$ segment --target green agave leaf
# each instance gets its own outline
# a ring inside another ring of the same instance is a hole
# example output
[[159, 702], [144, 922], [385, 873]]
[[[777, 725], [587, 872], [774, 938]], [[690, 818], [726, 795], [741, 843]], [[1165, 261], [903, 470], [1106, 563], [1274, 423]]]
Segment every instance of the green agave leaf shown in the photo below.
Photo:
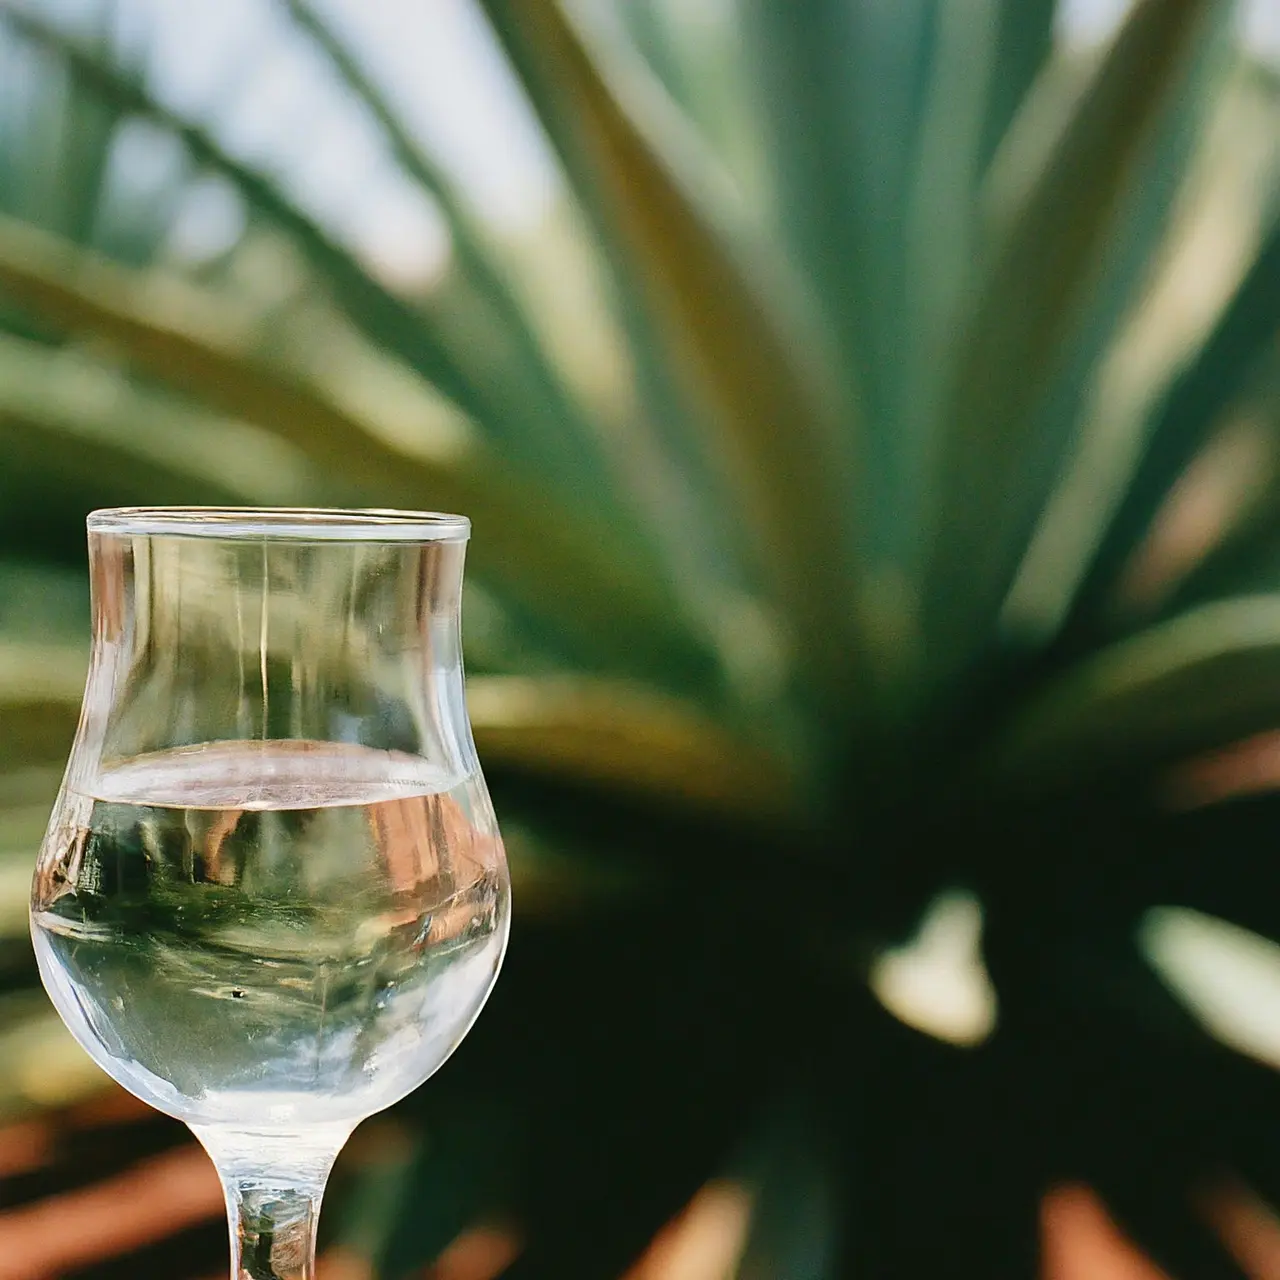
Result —
[[759, 130], [744, 89], [748, 69], [744, 66], [740, 38], [741, 14], [727, 5], [721, 10], [694, 10], [667, 0], [632, 0], [621, 6], [609, 0], [564, 0], [567, 13], [604, 35], [609, 28], [617, 32], [613, 43], [636, 54], [673, 103], [724, 166], [745, 204], [753, 210], [763, 210], [768, 204]]
[[[501, 311], [515, 333], [529, 337], [527, 322], [513, 293], [489, 257], [471, 211], [459, 196], [452, 179], [430, 156], [411, 133], [352, 50], [345, 45], [310, 0], [277, 0], [300, 30], [318, 47], [345, 85], [357, 96], [374, 117], [404, 170], [430, 194], [447, 218], [453, 239], [453, 247], [463, 267]], [[530, 352], [538, 359], [542, 353]]]
[[302, 504], [324, 488], [299, 454], [262, 433], [145, 392], [129, 384], [118, 371], [70, 350], [59, 350], [0, 334], [0, 454], [9, 463], [38, 473], [52, 455], [59, 458], [59, 475], [76, 480], [114, 506], [160, 501], [191, 504]]
[[[1214, 599], [1280, 590], [1280, 344], [1274, 344], [1264, 356], [1244, 395], [1230, 405], [1221, 423], [1175, 483], [1148, 532], [1122, 570], [1103, 616], [1124, 621], [1154, 612], [1165, 617]], [[1195, 511], [1207, 508], [1212, 512], [1209, 522], [1194, 528]], [[1187, 529], [1199, 536], [1186, 538]]]
[[692, 76], [673, 33], [670, 8], [661, 0], [636, 0], [618, 8], [617, 18], [625, 25], [626, 34], [672, 98], [691, 119], [699, 119], [698, 109], [703, 103], [706, 86]]
[[[742, 0], [740, 22], [753, 114], [762, 136], [771, 216], [822, 296], [824, 313], [838, 327], [842, 354], [856, 353], [856, 365], [867, 370], [865, 393], [874, 407], [875, 366], [864, 357], [864, 345], [873, 339], [860, 308], [871, 303], [862, 275], [868, 229], [856, 177], [858, 114], [849, 109], [847, 77], [854, 58], [852, 5], [813, 0], [806, 22], [791, 21], [787, 10], [766, 0]], [[885, 146], [899, 159], [897, 147]]]
[[42, 991], [7, 994], [0, 1002], [0, 1116], [16, 1118], [36, 1110], [84, 1101], [112, 1087], [110, 1079], [75, 1041]]
[[928, 520], [922, 504], [928, 496], [926, 478], [929, 442], [940, 413], [940, 400], [949, 372], [945, 357], [970, 280], [980, 226], [977, 194], [983, 170], [981, 149], [999, 39], [1000, 5], [994, 0], [938, 0], [931, 72], [922, 108], [911, 183], [905, 195], [902, 362], [893, 421], [901, 484], [896, 509], [895, 559], [903, 566], [909, 582], [917, 584]]
[[742, 1186], [730, 1183], [728, 1188], [750, 1196], [750, 1222], [734, 1280], [770, 1280], [781, 1275], [793, 1280], [833, 1280], [840, 1273], [837, 1262], [838, 1239], [851, 1228], [849, 1222], [840, 1220], [833, 1183], [834, 1177], [824, 1126], [830, 1123], [829, 1118], [819, 1121], [806, 1097], [791, 1097], [776, 1105], [751, 1138], [741, 1158]]
[[1280, 952], [1275, 941], [1235, 921], [1183, 906], [1158, 906], [1148, 911], [1138, 931], [1138, 940], [1148, 962], [1169, 991], [1213, 1037], [1239, 1051], [1275, 1065], [1277, 1041], [1269, 1020], [1259, 1017], [1259, 1005], [1241, 993], [1255, 983], [1274, 988], [1280, 969]]
[[[6, 775], [0, 794], [6, 798], [0, 804], [0, 866], [9, 867], [15, 860], [24, 863], [26, 880], [21, 888], [24, 908], [36, 851], [44, 835], [57, 790], [60, 774], [49, 767], [17, 771]], [[12, 804], [19, 786], [24, 791], [24, 804]], [[10, 896], [0, 891], [0, 899], [7, 903]]]
[[[1187, 163], [1195, 158], [1203, 165], [1203, 153], [1211, 145], [1215, 121], [1211, 108], [1221, 103], [1225, 68], [1234, 53], [1234, 31], [1229, 8], [1222, 7], [1194, 58], [1189, 88], [1173, 111], [1161, 125], [1109, 251], [1100, 288], [1090, 302], [1038, 418], [1037, 430], [1041, 443], [1034, 446], [1041, 464], [1026, 475], [1026, 517], [1019, 543], [1039, 533], [1034, 523], [1044, 513], [1046, 527], [1051, 519], [1044, 506], [1056, 482], [1063, 484], [1059, 463], [1069, 455], [1070, 442], [1076, 441], [1076, 459], [1088, 451], [1091, 429], [1115, 431], [1116, 414], [1095, 412], [1094, 400], [1134, 321], [1147, 303], [1143, 293], [1159, 277], [1170, 228], [1176, 226], [1195, 184], [1196, 165]], [[1027, 555], [1006, 601], [1006, 612], [1016, 616], [1021, 574], [1032, 562]]]
[[486, 763], [603, 784], [615, 790], [659, 801], [678, 801], [740, 817], [745, 810], [758, 817], [786, 817], [798, 804], [797, 784], [783, 761], [738, 739], [690, 705], [659, 696], [641, 686], [578, 676], [490, 676], [473, 678], [468, 684], [468, 705], [477, 745]]
[[[41, 87], [58, 96], [58, 142], [56, 162], [51, 165], [48, 153], [32, 158], [51, 174], [52, 202], [48, 218], [36, 218], [78, 242], [90, 243], [98, 217], [112, 138], [123, 114], [118, 108], [85, 91], [84, 86], [65, 72], [43, 78]], [[101, 51], [105, 48], [115, 10], [115, 3], [103, 3], [92, 16], [89, 40]]]
[[1147, 532], [1169, 490], [1207, 440], [1223, 408], [1239, 390], [1263, 353], [1273, 348], [1280, 333], [1280, 223], [1278, 219], [1260, 248], [1260, 252], [1220, 315], [1194, 361], [1175, 378], [1162, 397], [1148, 429], [1146, 448], [1122, 500], [1096, 553], [1074, 610], [1077, 619], [1104, 609], [1128, 557]]
[[84, 686], [86, 667], [86, 652], [84, 648], [61, 643], [38, 643], [31, 641], [11, 641], [0, 638], [0, 703], [6, 706], [21, 705], [28, 702], [43, 702], [55, 706], [74, 706], [78, 712]]
[[[336, 470], [355, 468], [354, 478], [385, 483], [398, 470], [401, 478], [396, 491], [404, 492], [407, 460], [300, 377], [262, 365], [251, 354], [252, 337], [235, 313], [174, 279], [126, 271], [34, 227], [9, 220], [0, 223], [0, 285], [11, 298], [63, 327], [105, 338], [152, 373], [298, 443]], [[437, 466], [447, 462], [457, 440], [426, 441], [438, 454]], [[430, 474], [431, 461], [417, 464]]]
[[521, 1129], [508, 1097], [455, 1076], [454, 1094], [421, 1094], [406, 1105], [359, 1128], [335, 1169], [339, 1197], [333, 1241], [344, 1255], [360, 1259], [374, 1276], [473, 1274], [472, 1261], [480, 1262], [484, 1274], [497, 1275], [502, 1266], [498, 1259], [520, 1253], [519, 1231], [504, 1220], [503, 1210], [519, 1160]]
[[847, 378], [854, 379], [867, 411], [854, 486], [858, 534], [874, 573], [894, 560], [903, 537], [902, 501], [907, 463], [898, 416], [903, 389], [912, 379], [906, 356], [904, 205], [911, 185], [936, 38], [938, 0], [876, 0], [851, 6], [843, 0], [812, 0], [800, 21], [794, 7], [765, 0], [743, 0], [740, 23], [776, 221], [821, 301], [824, 323], [831, 328]]
[[[125, 110], [88, 90], [52, 51], [16, 40], [6, 47], [4, 123], [0, 128], [0, 209], [45, 226], [79, 243], [100, 245], [110, 156]], [[128, 228], [112, 227], [133, 245], [154, 254], [170, 213], [166, 192], [152, 192], [145, 208], [134, 206]], [[106, 56], [117, 11], [116, 0], [104, 0], [78, 15], [82, 41], [96, 56]]]
[[[0, 559], [0, 636], [14, 641], [57, 642], [80, 642], [89, 634], [89, 588], [87, 577], [80, 568], [55, 567], [23, 557], [21, 552], [12, 557]], [[0, 805], [5, 803], [0, 789]]]
[[48, 790], [49, 776], [47, 771], [27, 770], [17, 776], [22, 786], [34, 794], [48, 797], [16, 808], [0, 804], [0, 943], [26, 940], [29, 928], [28, 907], [34, 866], [49, 818], [57, 783], [54, 777], [52, 793]]
[[322, 1258], [328, 1250], [339, 1250], [343, 1259], [355, 1258], [377, 1275], [382, 1268], [375, 1269], [399, 1220], [405, 1218], [413, 1192], [412, 1179], [424, 1145], [420, 1134], [393, 1119], [383, 1117], [366, 1126], [345, 1147], [333, 1174], [331, 1186], [338, 1194], [336, 1207], [326, 1227], [328, 1238], [322, 1249]]
[[25, 127], [18, 129], [9, 124], [0, 150], [7, 170], [0, 202], [5, 209], [36, 220], [55, 222], [64, 216], [66, 211], [57, 168], [47, 162], [49, 155], [56, 152], [61, 143], [66, 113], [67, 86], [55, 61], [45, 51], [5, 47], [7, 91], [9, 120], [21, 119]]
[[612, 857], [595, 842], [589, 849], [561, 839], [548, 824], [541, 824], [525, 815], [511, 813], [503, 805], [501, 819], [503, 839], [512, 881], [512, 892], [522, 915], [529, 919], [557, 920], [607, 909], [616, 909], [663, 892], [665, 881], [634, 859]]
[[1018, 549], [992, 554], [1010, 546], [1010, 525], [1019, 509], [1019, 477], [1027, 463], [1025, 425], [1119, 216], [1122, 196], [1143, 158], [1151, 126], [1168, 100], [1212, 0], [1140, 0], [1103, 56], [1060, 133], [1045, 138], [1035, 103], [1028, 104], [1026, 131], [1019, 129], [993, 175], [993, 244], [955, 351], [954, 384], [945, 402], [926, 589], [926, 635], [939, 669], [954, 668], [972, 655], [985, 637], [1015, 569]]
[[83, 692], [87, 658], [86, 649], [57, 641], [13, 641], [0, 638], [0, 768], [28, 768], [43, 763], [65, 762], [75, 731]]
[[991, 77], [979, 165], [984, 169], [990, 164], [1033, 85], [1048, 61], [1053, 49], [1056, 0], [1003, 0], [999, 3], [995, 62]]
[[[543, 340], [556, 350], [559, 366], [571, 377], [582, 409], [595, 422], [611, 464], [610, 470], [641, 517], [645, 538], [659, 546], [684, 599], [732, 648], [736, 605], [746, 594], [758, 610], [758, 565], [749, 564], [738, 509], [725, 491], [717, 465], [707, 455], [706, 405], [698, 404], [669, 354], [669, 344], [660, 334], [661, 320], [641, 298], [640, 281], [628, 271], [627, 256], [616, 243], [592, 237], [590, 221], [573, 192], [560, 190], [552, 213], [537, 241], [512, 250], [513, 279], [520, 287], [527, 312], [541, 319]], [[630, 78], [654, 86], [622, 28], [621, 16], [604, 5], [576, 5], [592, 11], [592, 34], [605, 39]], [[582, 476], [582, 457], [557, 468], [573, 485], [573, 503], [581, 506], [593, 484]], [[760, 690], [753, 678], [740, 672], [736, 683], [744, 700], [759, 701]]]
[[[541, 346], [531, 318], [493, 258], [473, 214], [450, 177], [413, 137], [366, 69], [309, 0], [278, 0], [295, 24], [317, 46], [340, 78], [374, 116], [399, 164], [432, 198], [449, 224], [453, 251], [460, 273], [478, 295], [472, 304], [491, 317], [498, 341], [488, 344], [511, 349], [515, 366], [485, 376], [484, 390], [497, 412], [486, 414], [484, 425], [512, 448], [531, 456], [551, 477], [574, 478], [579, 501], [596, 501], [612, 487], [596, 436]], [[468, 340], [453, 354], [463, 367], [479, 344]], [[443, 341], [449, 342], [448, 318], [437, 306]], [[468, 375], [476, 379], [483, 371], [471, 368]]]
[[393, 352], [468, 411], [484, 419], [484, 397], [457, 366], [424, 313], [377, 282], [322, 227], [295, 206], [273, 182], [229, 156], [207, 132], [173, 115], [150, 97], [142, 85], [121, 68], [108, 66], [62, 31], [9, 0], [0, 0], [0, 13], [5, 23], [25, 38], [59, 55], [83, 84], [120, 109], [156, 122], [179, 138], [195, 162], [230, 179], [244, 194], [252, 206], [288, 233], [323, 279], [327, 280], [342, 299], [353, 321], [377, 344]]
[[550, 616], [589, 653], [611, 648], [627, 665], [677, 678], [709, 673], [708, 658], [682, 628], [683, 616], [652, 567], [619, 550], [611, 530], [558, 508], [475, 442], [437, 422], [370, 421], [342, 404], [342, 367], [329, 367], [325, 386], [310, 374], [267, 365], [253, 355], [251, 336], [218, 301], [171, 279], [126, 271], [23, 224], [0, 221], [0, 290], [60, 325], [107, 339], [130, 360], [156, 376], [296, 446], [329, 475], [358, 488], [382, 505], [420, 506], [424, 502], [469, 513], [478, 527], [472, 554], [481, 574], [490, 573], [534, 612]]
[[[272, 179], [228, 154], [207, 130], [175, 115], [152, 98], [137, 75], [107, 62], [52, 25], [23, 12], [12, 0], [0, 0], [0, 15], [23, 35], [62, 59], [78, 83], [112, 106], [152, 121], [180, 139], [192, 161], [229, 179], [242, 192], [251, 208], [285, 231], [345, 310], [345, 314], [376, 346], [391, 353], [462, 408], [512, 461], [542, 471], [544, 487], [612, 525], [616, 541], [627, 540], [629, 554], [642, 557], [654, 555], [630, 505], [616, 500], [617, 481], [603, 458], [599, 440], [555, 372], [500, 277], [488, 267], [466, 220], [452, 227], [454, 249], [466, 271], [450, 273], [421, 306], [386, 288]], [[424, 185], [448, 218], [462, 218], [464, 211], [425, 156], [397, 125], [388, 138], [397, 157]], [[344, 54], [338, 70], [357, 91], [367, 90], [366, 104], [386, 129], [395, 119], [350, 56]], [[326, 48], [336, 50], [326, 27], [312, 21], [309, 33]]]
[[[927, 460], [939, 419], [938, 399], [951, 373], [945, 357], [979, 253], [979, 181], [991, 166], [983, 135], [994, 113], [1002, 113], [1006, 133], [1012, 116], [1014, 90], [1025, 100], [1030, 75], [1041, 73], [1030, 115], [1068, 118], [1086, 67], [1065, 55], [1050, 65], [1044, 56], [1052, 42], [1052, 4], [972, 4], [961, 0], [941, 5], [935, 70], [923, 128], [909, 223], [909, 298], [914, 307], [907, 343], [909, 376], [901, 408], [903, 449], [910, 452], [905, 500], [896, 505], [905, 562], [916, 575], [928, 526]], [[1159, 123], [1120, 206], [1113, 231], [1095, 271], [1097, 281], [1045, 383], [1035, 393], [1023, 441], [1023, 463], [1010, 490], [1006, 543], [984, 547], [987, 558], [1015, 563], [1031, 535], [1077, 428], [1083, 398], [1094, 368], [1113, 340], [1115, 328], [1149, 273], [1205, 115], [1235, 41], [1230, 6], [1218, 5], [1214, 24], [1194, 52], [1185, 89]]]
[[[1071, 609], [1099, 544], [1138, 466], [1170, 385], [1194, 362], [1254, 260], [1271, 216], [1264, 188], [1275, 183], [1280, 152], [1275, 149], [1276, 105], [1252, 76], [1238, 74], [1228, 79], [1207, 122], [1170, 236], [1146, 282], [1140, 280], [1133, 262], [1118, 263], [1100, 307], [1112, 312], [1107, 340], [1083, 330], [1074, 359], [1092, 366], [1068, 371], [1076, 391], [1055, 390], [1063, 399], [1050, 413], [1058, 417], [1069, 403], [1080, 416], [1075, 447], [1042, 514], [1004, 606], [1004, 625], [1023, 640], [1043, 641], [1071, 618], [1079, 642], [1087, 626], [1101, 621], [1093, 607]], [[1233, 35], [1224, 16], [1215, 39], [1199, 53], [1201, 92], [1214, 78], [1215, 48]], [[1126, 314], [1122, 314], [1124, 277], [1146, 288]], [[1187, 145], [1178, 143], [1175, 117], [1169, 155], [1160, 160], [1163, 166], [1175, 166]], [[1168, 183], [1157, 174], [1139, 196], [1139, 206]], [[1211, 245], [1215, 271], [1205, 274], [1204, 255]], [[1064, 416], [1050, 431], [1059, 436], [1071, 428]], [[1122, 255], [1136, 258], [1136, 244]], [[1174, 116], [1188, 115], [1186, 104]], [[1204, 426], [1212, 430], [1217, 413]]]
[[1280, 722], [1280, 595], [1263, 595], [1210, 603], [1101, 651], [1057, 679], [1017, 716], [997, 744], [993, 759], [996, 769], [1016, 778], [1063, 783], [1083, 773], [1139, 773], [1188, 751], [1220, 745]]
[[844, 552], [846, 523], [839, 509], [832, 474], [832, 397], [796, 348], [795, 334], [781, 331], [775, 303], [760, 294], [708, 220], [710, 212], [694, 203], [683, 180], [627, 115], [557, 5], [519, 6], [508, 0], [485, 0], [484, 8], [512, 60], [607, 240], [616, 246], [630, 287], [659, 320], [666, 355], [706, 400], [711, 411], [700, 419], [716, 429], [707, 451], [719, 460], [744, 526], [750, 530], [788, 619], [827, 678], [837, 669], [848, 670], [850, 570]]

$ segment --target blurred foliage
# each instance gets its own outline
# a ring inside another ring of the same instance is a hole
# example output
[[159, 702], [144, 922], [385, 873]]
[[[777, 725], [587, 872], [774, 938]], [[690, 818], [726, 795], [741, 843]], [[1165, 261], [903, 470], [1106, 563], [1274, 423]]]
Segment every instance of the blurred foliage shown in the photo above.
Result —
[[[456, 1057], [339, 1178], [325, 1230], [381, 1275], [404, 1276], [454, 1243], [506, 1239], [510, 1276], [621, 1276], [681, 1208], [719, 1204], [739, 1277], [1035, 1275], [1039, 1202], [1055, 1185], [1088, 1182], [1119, 1224], [1174, 1278], [1242, 1276], [1204, 1205], [1233, 1186], [1280, 1206], [1277, 1005], [1237, 1009], [1246, 980], [1181, 982], [1189, 938], [1229, 970], [1244, 926], [1271, 992], [1279, 981], [1280, 885], [1270, 847], [1280, 808], [1280, 160], [1280, 78], [1240, 43], [1233, 5], [1213, 0], [1137, 0], [1113, 36], [1090, 47], [1062, 40], [1050, 0], [479, 2], [491, 41], [540, 130], [555, 188], [535, 230], [502, 231], [461, 171], [425, 143], [329, 5], [271, 0], [273, 21], [355, 109], [449, 241], [440, 265], [414, 277], [361, 250], [224, 126], [257, 64], [200, 116], [172, 105], [119, 1], [62, 8], [0, 0], [0, 979], [0, 1108], [14, 1115], [79, 1099], [100, 1085], [39, 998], [25, 936], [26, 876], [75, 718], [86, 638], [81, 529], [90, 506], [136, 503], [360, 504], [464, 509], [475, 521], [466, 609], [471, 712], [518, 878], [512, 953], [492, 1003]], [[238, 214], [214, 251], [184, 249], [183, 218], [213, 191]], [[135, 173], [122, 160], [141, 138], [157, 161]]]

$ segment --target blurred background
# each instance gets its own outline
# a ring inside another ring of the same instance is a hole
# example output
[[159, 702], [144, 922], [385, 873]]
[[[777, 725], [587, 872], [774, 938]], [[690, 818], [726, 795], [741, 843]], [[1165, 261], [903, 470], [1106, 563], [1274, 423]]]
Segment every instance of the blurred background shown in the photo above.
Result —
[[359, 1129], [336, 1171], [322, 1229], [322, 1280], [587, 1276], [683, 1280], [970, 1275], [1078, 1280], [1214, 1280], [1280, 1273], [1280, 0], [0, 0], [0, 1277], [215, 1277], [226, 1266], [224, 1212], [210, 1165], [182, 1128], [122, 1095], [72, 1042], [39, 988], [25, 925], [29, 875], [75, 726], [89, 639], [83, 516], [95, 506], [158, 503], [393, 506], [463, 511], [474, 520], [464, 613], [471, 714], [514, 866], [517, 919], [503, 981], [465, 1046], [415, 1097]]

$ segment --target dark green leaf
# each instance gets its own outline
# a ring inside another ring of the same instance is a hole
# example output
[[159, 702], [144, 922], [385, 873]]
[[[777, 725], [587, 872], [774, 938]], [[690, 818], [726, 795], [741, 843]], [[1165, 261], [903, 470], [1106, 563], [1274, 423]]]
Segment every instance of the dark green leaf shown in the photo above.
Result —
[[766, 0], [749, 0], [743, 5], [742, 31], [778, 223], [822, 302], [824, 321], [832, 327], [846, 376], [865, 398], [865, 426], [854, 489], [858, 532], [874, 574], [885, 574], [898, 555], [903, 535], [901, 501], [908, 482], [909, 462], [900, 424], [901, 398], [913, 375], [903, 360], [906, 347], [906, 222], [903, 213], [910, 190], [935, 48], [937, 0], [878, 0], [856, 5], [830, 0], [806, 4], [802, 20], [793, 7]]

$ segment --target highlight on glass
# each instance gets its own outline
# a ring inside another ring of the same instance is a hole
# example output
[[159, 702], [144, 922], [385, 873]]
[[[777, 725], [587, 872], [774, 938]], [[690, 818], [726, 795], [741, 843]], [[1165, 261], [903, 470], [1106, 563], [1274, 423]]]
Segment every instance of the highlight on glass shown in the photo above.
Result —
[[141, 1099], [186, 1122], [211, 1154], [227, 1192], [235, 1277], [310, 1277], [321, 1194], [332, 1163], [356, 1123], [413, 1091], [444, 1062], [475, 1020], [497, 976], [508, 934], [510, 895], [505, 855], [466, 716], [460, 641], [460, 600], [468, 520], [420, 512], [153, 508], [98, 511], [88, 517], [94, 643], [80, 722], [32, 884], [31, 930], [44, 985], [74, 1036], [113, 1078]]

